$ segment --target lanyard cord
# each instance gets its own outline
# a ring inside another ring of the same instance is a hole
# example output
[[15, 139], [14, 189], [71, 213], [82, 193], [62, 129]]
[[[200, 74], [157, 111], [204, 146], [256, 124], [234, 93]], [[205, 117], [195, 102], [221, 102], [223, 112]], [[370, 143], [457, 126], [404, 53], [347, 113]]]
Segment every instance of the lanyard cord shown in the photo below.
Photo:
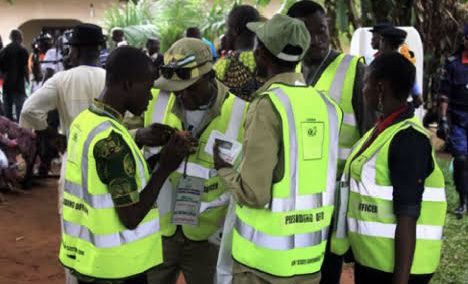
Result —
[[[187, 176], [187, 166], [189, 158], [189, 154], [185, 159], [184, 163], [184, 167], [183, 178], [186, 178]], [[192, 125], [189, 125], [187, 131], [190, 131], [188, 132], [192, 133], [193, 127]]]

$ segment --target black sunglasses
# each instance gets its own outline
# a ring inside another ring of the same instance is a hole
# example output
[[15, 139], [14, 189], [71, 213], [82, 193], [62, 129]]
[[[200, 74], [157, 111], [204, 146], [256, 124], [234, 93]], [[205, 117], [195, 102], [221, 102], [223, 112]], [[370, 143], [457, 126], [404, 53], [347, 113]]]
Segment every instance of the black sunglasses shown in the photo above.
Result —
[[172, 79], [173, 75], [176, 74], [180, 79], [184, 80], [188, 80], [192, 78], [192, 70], [193, 70], [202, 66], [209, 62], [210, 61], [206, 61], [194, 67], [181, 67], [175, 66], [171, 64], [162, 66], [160, 68], [160, 72], [162, 76], [166, 79]]

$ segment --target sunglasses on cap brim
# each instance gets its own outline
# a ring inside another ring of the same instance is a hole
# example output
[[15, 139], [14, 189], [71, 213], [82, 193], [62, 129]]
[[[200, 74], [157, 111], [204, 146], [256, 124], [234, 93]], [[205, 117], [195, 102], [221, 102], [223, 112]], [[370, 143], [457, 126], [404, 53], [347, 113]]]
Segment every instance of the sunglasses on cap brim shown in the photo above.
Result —
[[179, 67], [161, 66], [160, 69], [161, 76], [162, 76], [166, 79], [172, 79], [174, 75], [174, 74], [179, 78], [182, 80], [188, 80], [193, 78], [194, 77], [192, 73], [193, 70], [198, 68], [204, 65], [210, 61], [207, 61], [193, 67], [189, 67], [183, 68], [185, 67]]

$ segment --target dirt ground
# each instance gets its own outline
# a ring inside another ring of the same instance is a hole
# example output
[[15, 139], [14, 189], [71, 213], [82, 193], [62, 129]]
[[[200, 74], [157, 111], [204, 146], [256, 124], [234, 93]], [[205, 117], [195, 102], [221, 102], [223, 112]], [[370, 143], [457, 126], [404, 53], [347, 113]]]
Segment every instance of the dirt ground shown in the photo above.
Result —
[[[45, 284], [64, 284], [63, 270], [58, 261], [59, 237], [60, 228], [57, 210], [57, 200], [56, 179], [43, 180], [36, 186], [27, 192], [5, 194], [6, 203], [0, 204], [0, 284], [24, 284], [28, 283]], [[353, 284], [352, 268], [346, 267], [343, 273], [341, 284]], [[183, 279], [179, 279], [178, 284], [184, 284]]]
[[60, 229], [57, 208], [56, 180], [48, 180], [24, 193], [5, 194], [6, 202], [0, 206], [0, 283], [5, 284], [43, 283], [62, 284], [64, 279], [63, 272], [57, 258], [59, 245], [59, 235]]

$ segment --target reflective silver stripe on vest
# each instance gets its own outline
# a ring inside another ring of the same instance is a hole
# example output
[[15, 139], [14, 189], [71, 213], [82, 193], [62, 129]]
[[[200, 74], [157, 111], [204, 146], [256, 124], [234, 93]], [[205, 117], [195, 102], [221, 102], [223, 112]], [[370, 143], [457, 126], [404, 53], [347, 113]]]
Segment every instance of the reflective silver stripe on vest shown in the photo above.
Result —
[[227, 129], [225, 133], [226, 136], [231, 138], [237, 140], [239, 133], [240, 130], [242, 126], [243, 118], [244, 111], [247, 103], [243, 100], [237, 97], [235, 97], [232, 108], [230, 120]]
[[356, 119], [354, 113], [352, 114], [343, 113], [343, 123], [349, 125], [353, 126], [357, 125]]
[[206, 180], [210, 178], [210, 173], [214, 173], [214, 169], [204, 167], [198, 164], [191, 162], [187, 162], [186, 165], [186, 169], [185, 166], [185, 162], [182, 162], [176, 171], [177, 172], [181, 174], [184, 174], [184, 170], [187, 176], [191, 176], [201, 178]]
[[142, 223], [134, 230], [125, 230], [117, 233], [101, 235], [99, 234], [95, 234], [88, 229], [84, 226], [77, 224], [64, 220], [63, 223], [63, 230], [65, 234], [69, 236], [78, 238], [85, 241], [92, 243], [95, 247], [100, 248], [109, 248], [122, 246], [133, 242], [157, 233], [160, 229], [159, 219], [157, 218], [146, 223]]
[[237, 217], [235, 226], [236, 230], [243, 238], [256, 245], [266, 249], [275, 250], [291, 250], [297, 248], [311, 247], [316, 246], [327, 240], [328, 232], [328, 227], [323, 228], [322, 230], [310, 233], [290, 235], [291, 236], [274, 236], [268, 235], [263, 232], [258, 231], [238, 218]]
[[323, 93], [319, 92], [320, 95], [325, 102], [327, 106], [328, 117], [329, 127], [329, 140], [328, 165], [327, 186], [326, 191], [324, 195], [324, 205], [334, 205], [335, 193], [336, 180], [338, 160], [339, 142], [339, 135], [341, 124], [338, 116], [337, 109], [329, 100]]
[[339, 159], [343, 160], [347, 160], [347, 159], [349, 156], [351, 152], [351, 149], [350, 148], [346, 148], [340, 147], [338, 151], [339, 151], [339, 156], [338, 154]]
[[[153, 110], [151, 123], [163, 123], [163, 121], [167, 106], [169, 102], [170, 97], [170, 93], [166, 91], [160, 90], [160, 92], [156, 100]], [[145, 146], [144, 148], [144, 152], [145, 158], [148, 158], [159, 153], [161, 151], [162, 147], [149, 147]]]
[[208, 210], [224, 206], [227, 206], [229, 203], [231, 195], [230, 192], [226, 192], [219, 196], [215, 199], [209, 202], [201, 202], [200, 208], [199, 212], [202, 213]]
[[65, 180], [65, 192], [74, 196], [75, 197], [82, 199], [90, 206], [93, 208], [98, 209], [113, 208], [114, 206], [111, 194], [107, 194], [95, 195], [85, 194], [82, 186], [67, 180]]
[[[84, 199], [93, 200], [88, 190], [88, 152], [91, 143], [98, 134], [112, 127], [112, 122], [106, 121], [100, 124], [92, 130], [86, 139], [83, 147], [82, 158], [81, 172], [82, 180], [82, 194], [83, 194], [82, 198]], [[92, 205], [94, 204], [89, 204], [92, 208], [97, 208]], [[88, 195], [88, 197], [85, 196]], [[101, 204], [96, 204], [99, 205]], [[96, 207], [99, 208], [101, 207]]]
[[170, 97], [170, 93], [166, 91], [161, 90], [156, 100], [152, 115], [152, 123], [162, 123], [163, 121], [167, 106], [169, 102]]
[[[69, 194], [86, 201], [90, 207], [97, 209], [112, 208], [114, 207], [111, 195], [107, 194], [93, 195], [89, 193], [88, 186], [88, 170], [89, 172], [88, 163], [89, 163], [88, 156], [90, 146], [95, 137], [113, 126], [112, 122], [106, 121], [101, 123], [92, 130], [85, 141], [82, 154], [82, 165], [81, 169], [82, 179], [82, 184], [80, 185], [65, 179], [65, 191]], [[135, 161], [138, 169], [141, 183], [141, 187], [139, 189], [139, 193], [145, 187], [147, 183], [143, 161], [140, 155], [134, 153], [138, 160]], [[132, 153], [135, 150], [131, 149]]]
[[[361, 235], [394, 239], [395, 237], [396, 224], [388, 224], [376, 222], [368, 221], [363, 221], [348, 217], [347, 220], [349, 231]], [[441, 240], [443, 233], [443, 226], [425, 225], [421, 225], [417, 224], [416, 229], [416, 239], [433, 240]]]
[[283, 105], [286, 111], [288, 122], [289, 131], [290, 159], [290, 196], [287, 198], [273, 198], [270, 206], [271, 211], [276, 212], [283, 212], [299, 210], [304, 210], [312, 208], [319, 208], [324, 206], [333, 205], [334, 201], [334, 194], [336, 179], [338, 149], [339, 125], [337, 110], [325, 95], [319, 93], [327, 106], [329, 124], [330, 138], [327, 183], [326, 191], [321, 193], [308, 195], [299, 195], [299, 184], [297, 171], [299, 162], [298, 156], [297, 137], [294, 116], [291, 103], [289, 97], [278, 87], [272, 91]]
[[[368, 196], [385, 200], [392, 201], [393, 199], [393, 186], [384, 186], [376, 184], [376, 162], [379, 152], [376, 152], [370, 160], [363, 165], [361, 176], [361, 182], [358, 182], [353, 179], [350, 180], [350, 190], [364, 196]], [[445, 188], [437, 188], [429, 187], [425, 186], [422, 198], [423, 201], [442, 202], [446, 201]]]
[[329, 95], [335, 102], [340, 103], [341, 99], [342, 93], [345, 83], [346, 74], [350, 66], [353, 56], [346, 54], [340, 63], [333, 79], [332, 82], [331, 86], [329, 90]]
[[161, 189], [156, 202], [160, 213], [160, 216], [164, 216], [166, 214], [171, 212], [172, 210], [172, 205], [173, 195], [176, 192], [172, 189], [172, 185], [168, 178], [164, 183], [162, 188]]

